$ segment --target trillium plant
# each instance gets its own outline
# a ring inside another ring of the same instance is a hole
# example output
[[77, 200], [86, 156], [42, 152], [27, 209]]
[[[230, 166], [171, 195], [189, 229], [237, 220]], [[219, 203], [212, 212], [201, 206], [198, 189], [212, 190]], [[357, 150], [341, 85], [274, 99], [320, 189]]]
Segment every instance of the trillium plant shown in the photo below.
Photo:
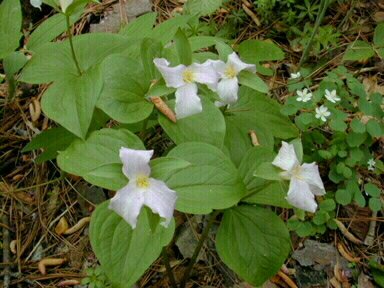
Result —
[[[71, 32], [71, 26], [79, 17], [88, 1], [31, 0], [32, 6], [49, 5], [59, 12], [54, 17], [63, 24], [53, 28], [44, 22], [31, 36], [25, 48], [31, 56], [17, 80], [32, 84], [50, 84], [42, 96], [41, 104], [44, 113], [57, 126], [38, 135], [23, 151], [43, 148], [44, 152], [35, 159], [37, 163], [55, 159], [63, 172], [79, 176], [91, 184], [105, 189], [111, 199], [97, 205], [91, 219], [89, 234], [92, 246], [102, 268], [114, 287], [131, 287], [161, 255], [172, 287], [185, 287], [196, 259], [211, 228], [215, 227], [215, 246], [220, 259], [242, 279], [254, 285], [261, 285], [280, 270], [290, 252], [290, 237], [285, 223], [278, 215], [281, 208], [298, 210], [312, 218], [326, 192], [316, 163], [303, 163], [303, 147], [299, 138], [299, 131], [289, 118], [281, 113], [282, 106], [269, 94], [268, 85], [263, 81], [271, 75], [262, 64], [266, 61], [283, 60], [285, 55], [277, 45], [269, 41], [247, 40], [237, 45], [231, 45], [234, 41], [217, 37], [192, 35], [188, 29], [189, 25], [197, 16], [185, 14], [156, 25], [156, 13], [145, 14], [121, 29], [119, 33], [93, 33], [75, 36]], [[183, 277], [176, 280], [167, 257], [177, 226], [174, 216], [180, 217], [184, 214], [202, 215], [204, 229]], [[306, 87], [291, 98], [296, 102], [311, 103], [312, 93]], [[322, 105], [315, 116], [324, 122], [331, 114]], [[340, 100], [332, 90], [325, 95], [332, 103]], [[58, 42], [53, 39], [66, 31], [68, 39]], [[40, 30], [45, 24], [50, 33], [42, 38]], [[303, 76], [298, 72], [290, 77], [296, 81]], [[50, 146], [39, 146], [41, 142], [56, 143]], [[163, 139], [162, 145], [157, 145], [153, 139]]]

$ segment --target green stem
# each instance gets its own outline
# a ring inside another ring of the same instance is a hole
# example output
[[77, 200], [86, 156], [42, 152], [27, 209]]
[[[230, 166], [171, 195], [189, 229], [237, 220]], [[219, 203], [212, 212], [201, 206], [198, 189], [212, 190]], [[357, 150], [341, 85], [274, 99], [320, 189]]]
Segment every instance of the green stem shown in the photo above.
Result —
[[205, 227], [197, 245], [192, 256], [188, 266], [184, 274], [184, 276], [181, 282], [180, 287], [181, 288], [185, 288], [188, 280], [190, 276], [190, 274], [199, 254], [204, 242], [208, 236], [210, 230], [217, 216], [220, 212], [220, 210], [215, 210], [217, 211], [214, 211], [209, 220], [206, 227]]
[[310, 50], [312, 46], [315, 35], [316, 35], [324, 16], [329, 4], [329, 0], [321, 0], [319, 9], [319, 13], [316, 19], [315, 25], [313, 31], [309, 40], [306, 46], [299, 63], [299, 67], [300, 67], [307, 61], [309, 54]]
[[15, 95], [16, 91], [16, 82], [13, 74], [9, 74], [11, 75], [7, 75], [6, 77], [8, 84], [8, 97], [6, 98], [6, 102], [11, 102], [13, 99]]
[[79, 76], [83, 74], [82, 73], [81, 69], [79, 65], [79, 63], [76, 56], [73, 44], [73, 40], [71, 30], [70, 19], [69, 15], [65, 15], [66, 19], [67, 31], [67, 35], [69, 39], [72, 56], [73, 59], [75, 63], [77, 70], [79, 74]]
[[170, 265], [170, 261], [166, 250], [166, 248], [165, 246], [162, 250], [162, 257], [164, 264], [166, 268], [166, 272], [171, 284], [171, 287], [176, 288], [177, 288], [176, 279], [175, 281], [174, 275], [172, 269]]

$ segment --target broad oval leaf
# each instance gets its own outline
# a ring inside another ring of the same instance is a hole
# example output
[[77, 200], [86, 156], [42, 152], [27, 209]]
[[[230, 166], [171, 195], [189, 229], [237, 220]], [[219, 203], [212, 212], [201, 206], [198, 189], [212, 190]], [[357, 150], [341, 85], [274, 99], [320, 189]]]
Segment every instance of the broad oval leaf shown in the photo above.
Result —
[[104, 60], [102, 67], [104, 83], [104, 87], [99, 99], [98, 98], [97, 106], [112, 118], [122, 123], [135, 123], [145, 119], [150, 115], [153, 109], [153, 104], [144, 98], [148, 89], [149, 83], [146, 83], [143, 70], [141, 64], [137, 61], [121, 55], [111, 55]]
[[364, 41], [360, 40], [356, 40], [351, 44], [348, 47], [343, 57], [343, 61], [362, 61], [366, 60], [370, 58], [375, 54], [374, 50], [370, 44]]
[[60, 153], [57, 159], [59, 167], [66, 172], [83, 177], [87, 181], [92, 184], [108, 189], [117, 191], [129, 182], [122, 172], [122, 164], [118, 154], [121, 147], [127, 147], [133, 149], [145, 149], [140, 139], [135, 135], [129, 131], [124, 129], [110, 129], [106, 128], [98, 131], [93, 132], [87, 140], [76, 140], [64, 151]]
[[77, 136], [84, 139], [86, 136], [90, 125], [97, 101], [100, 95], [103, 85], [99, 67], [95, 67], [80, 76], [68, 76], [64, 79], [56, 82], [50, 86], [48, 90], [44, 94], [42, 100], [42, 108], [45, 114], [51, 119], [55, 121]]
[[196, 15], [201, 16], [205, 16], [213, 13], [218, 9], [219, 9], [223, 2], [223, 0], [188, 0], [185, 5], [184, 8], [187, 13]]
[[[159, 123], [167, 134], [177, 145], [185, 142], [205, 142], [216, 146], [221, 149], [223, 146], [226, 128], [224, 118], [220, 110], [210, 101], [202, 99], [203, 110], [202, 112], [179, 120], [175, 123], [172, 122], [163, 115], [159, 115]], [[170, 107], [174, 108], [174, 101], [167, 102]]]
[[173, 220], [167, 229], [158, 224], [152, 231], [150, 224], [148, 209], [142, 209], [138, 219], [137, 227], [133, 230], [129, 224], [112, 210], [108, 209], [109, 201], [107, 201], [98, 206], [92, 215], [90, 226], [90, 237], [92, 248], [101, 264], [103, 270], [113, 284], [115, 288], [124, 288], [131, 287], [144, 273], [159, 256], [163, 247], [167, 245], [172, 240], [175, 228], [175, 224]]
[[226, 129], [225, 144], [230, 152], [232, 160], [236, 165], [239, 165], [244, 155], [252, 145], [249, 133], [251, 130], [255, 131], [258, 138], [259, 143], [263, 146], [273, 149], [273, 137], [284, 139], [293, 138], [298, 136], [298, 130], [291, 122], [289, 118], [281, 114], [281, 108], [279, 104], [265, 95], [246, 87], [241, 87], [239, 93], [239, 101], [228, 109], [225, 115]]
[[169, 187], [177, 192], [178, 198], [176, 205], [176, 209], [182, 212], [197, 214], [206, 214], [215, 209], [225, 209], [237, 204], [245, 194], [245, 189], [237, 170], [225, 154], [216, 147], [205, 143], [190, 142], [181, 144], [169, 152], [165, 160], [152, 162], [152, 176], [166, 182]]
[[[47, 43], [39, 47], [34, 52], [33, 56], [24, 69], [20, 80], [28, 83], [37, 84], [46, 83], [65, 78], [69, 75], [78, 75], [78, 73], [73, 59], [71, 53], [70, 45], [68, 40], [58, 43]], [[104, 33], [90, 33], [77, 36], [73, 38], [74, 50], [83, 73], [93, 66], [102, 62], [106, 56], [115, 53], [121, 52], [130, 47], [132, 40], [120, 35]]]
[[258, 64], [258, 62], [267, 61], [284, 60], [284, 53], [280, 47], [270, 41], [252, 40], [247, 40], [242, 42], [239, 46], [239, 53], [241, 57], [245, 62]]
[[20, 1], [10, 0], [4, 0], [0, 5], [0, 59], [4, 58], [14, 51], [15, 49], [19, 47], [19, 41], [22, 35], [21, 31], [22, 19], [22, 13], [21, 8]]
[[257, 286], [261, 285], [267, 280], [278, 272], [289, 253], [290, 249], [290, 239], [288, 231], [283, 221], [275, 214], [272, 211], [255, 206], [240, 206], [226, 210], [216, 237], [216, 247], [219, 255], [223, 262], [249, 283]]

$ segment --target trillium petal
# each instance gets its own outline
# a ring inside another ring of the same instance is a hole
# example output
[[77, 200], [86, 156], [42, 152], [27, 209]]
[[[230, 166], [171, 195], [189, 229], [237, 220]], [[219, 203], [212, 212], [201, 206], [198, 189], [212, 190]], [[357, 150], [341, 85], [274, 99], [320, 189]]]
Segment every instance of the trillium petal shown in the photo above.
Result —
[[207, 60], [207, 62], [211, 64], [213, 68], [218, 74], [222, 76], [224, 74], [227, 64], [224, 62], [220, 60]]
[[165, 81], [167, 87], [178, 88], [184, 85], [185, 85], [185, 83], [183, 79], [183, 73], [186, 68], [185, 65], [180, 65], [173, 67], [169, 67], [170, 64], [166, 59], [162, 58], [155, 58], [153, 61], [155, 65], [161, 74]]
[[318, 167], [319, 166], [314, 163], [306, 163], [301, 166], [301, 170], [300, 176], [305, 182], [309, 184], [311, 192], [316, 195], [323, 195], [325, 194], [325, 190], [324, 185], [320, 176]]
[[253, 64], [249, 64], [245, 63], [242, 61], [241, 60], [235, 52], [232, 52], [228, 57], [228, 64], [233, 66], [235, 69], [237, 73], [238, 73], [243, 70], [248, 70], [255, 73], [256, 71], [256, 66]]
[[277, 156], [275, 158], [272, 163], [274, 165], [284, 170], [288, 171], [292, 170], [295, 166], [299, 164], [293, 145], [283, 141], [280, 149]]
[[139, 176], [149, 176], [151, 171], [149, 164], [150, 159], [153, 155], [153, 150], [137, 150], [121, 147], [119, 154], [120, 158], [123, 164], [123, 168], [122, 170], [125, 176], [131, 180], [133, 180]]
[[63, 13], [65, 13], [67, 8], [72, 4], [73, 0], [59, 0], [61, 9], [62, 9]]
[[222, 79], [218, 84], [217, 91], [218, 95], [223, 103], [227, 104], [231, 104], [235, 103], [238, 99], [238, 93], [239, 87], [237, 78], [235, 77], [236, 78]]
[[193, 73], [194, 79], [194, 81], [203, 84], [215, 85], [217, 83], [219, 76], [217, 72], [215, 70], [211, 62], [207, 61], [202, 64], [196, 63], [194, 63], [188, 67]]
[[114, 197], [110, 200], [109, 208], [116, 212], [120, 216], [131, 225], [132, 229], [136, 228], [137, 220], [139, 214], [141, 209], [144, 204], [144, 193], [143, 189], [137, 188], [135, 183], [129, 183], [128, 185], [118, 191]]
[[315, 212], [317, 208], [317, 204], [315, 200], [314, 196], [311, 192], [309, 184], [308, 184], [304, 181], [300, 180], [296, 178], [292, 178], [290, 182], [289, 189], [286, 199], [291, 205], [300, 209], [314, 213]]
[[162, 181], [150, 178], [150, 185], [148, 189], [145, 193], [145, 197], [144, 204], [150, 208], [155, 213], [160, 215], [160, 217], [165, 218], [164, 222], [159, 223], [166, 227], [168, 226], [173, 217], [177, 196], [176, 192], [168, 188], [166, 184]]
[[201, 101], [197, 93], [198, 88], [196, 84], [192, 83], [183, 86], [177, 89], [175, 94], [176, 98], [175, 110], [177, 119], [181, 119], [198, 113], [202, 112], [202, 106]]
[[42, 1], [43, 0], [30, 0], [30, 3], [33, 7], [41, 9]]

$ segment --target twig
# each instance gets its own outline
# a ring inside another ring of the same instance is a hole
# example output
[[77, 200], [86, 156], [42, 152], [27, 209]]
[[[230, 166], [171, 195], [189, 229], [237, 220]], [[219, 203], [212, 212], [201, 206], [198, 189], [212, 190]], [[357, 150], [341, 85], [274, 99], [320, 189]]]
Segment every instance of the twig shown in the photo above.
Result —
[[164, 264], [166, 268], [166, 272], [169, 279], [172, 287], [175, 288], [177, 288], [176, 280], [175, 280], [173, 272], [171, 267], [170, 264], [169, 258], [166, 249], [166, 247], [163, 247], [162, 252], [162, 257]]
[[298, 288], [298, 286], [292, 281], [294, 280], [291, 280], [289, 276], [288, 276], [284, 273], [281, 271], [280, 272], [279, 270], [278, 275], [290, 288]]
[[209, 221], [204, 229], [197, 245], [192, 256], [188, 266], [184, 274], [184, 276], [179, 287], [181, 288], [185, 288], [191, 272], [194, 265], [206, 238], [208, 237], [210, 229], [212, 226], [217, 216], [220, 212], [220, 210], [215, 210], [211, 215]]
[[251, 17], [251, 18], [256, 25], [259, 26], [261, 25], [261, 23], [259, 19], [255, 13], [244, 4], [242, 4], [242, 7], [246, 14], [250, 17]]
[[344, 224], [339, 221], [340, 220], [334, 219], [335, 222], [338, 227], [342, 233], [347, 239], [356, 244], [362, 244], [362, 241], [355, 236], [351, 233], [348, 230], [344, 225]]
[[364, 240], [364, 244], [368, 246], [374, 245], [373, 244], [375, 237], [375, 233], [376, 225], [377, 223], [375, 219], [377, 216], [377, 211], [373, 211], [372, 216], [371, 216], [373, 219], [370, 223], [368, 232]]
[[[9, 263], [10, 261], [10, 237], [9, 230], [4, 227], [3, 228], [3, 263]], [[7, 264], [3, 269], [4, 276], [3, 285], [4, 288], [8, 288], [10, 284], [10, 268]], [[2, 216], [2, 221], [4, 225], [5, 226], [9, 226], [8, 217], [5, 215]]]

